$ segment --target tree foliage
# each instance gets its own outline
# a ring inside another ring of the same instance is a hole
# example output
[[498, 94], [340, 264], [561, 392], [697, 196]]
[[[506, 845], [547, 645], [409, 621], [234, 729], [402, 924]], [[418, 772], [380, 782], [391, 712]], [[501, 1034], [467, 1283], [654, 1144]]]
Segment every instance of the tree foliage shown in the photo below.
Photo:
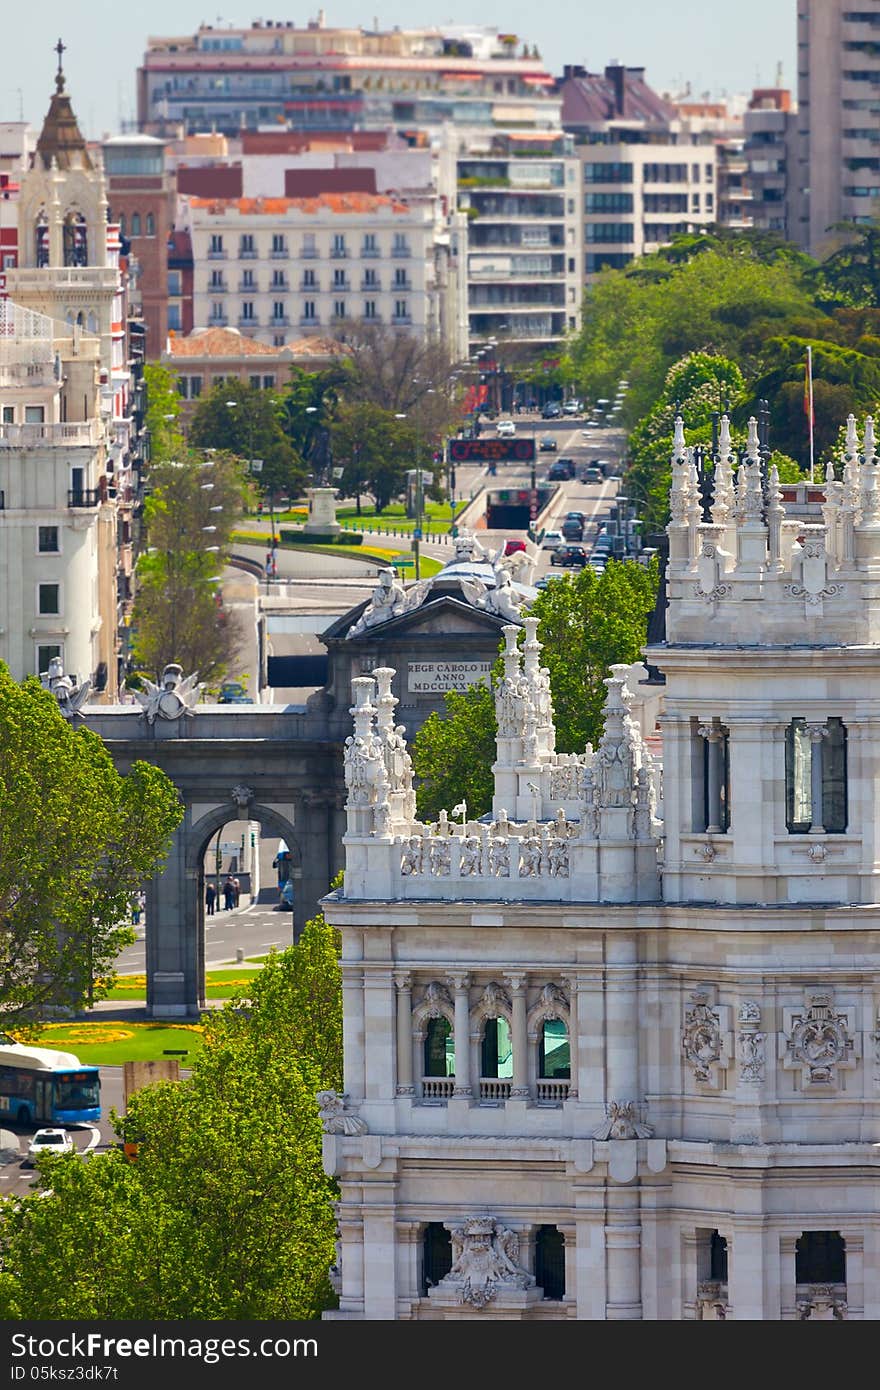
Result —
[[283, 493], [293, 497], [298, 495], [306, 481], [307, 471], [304, 461], [285, 432], [277, 403], [277, 393], [255, 387], [237, 380], [219, 383], [201, 397], [192, 418], [189, 435], [191, 444], [202, 449], [211, 448], [231, 453], [244, 460], [259, 459], [263, 464], [254, 476], [257, 485], [265, 495]]
[[210, 464], [187, 452], [179, 459], [151, 465], [150, 490], [144, 508], [147, 547], [138, 558], [136, 594], [133, 617], [133, 657], [138, 669], [157, 679], [167, 662], [176, 662], [210, 682], [220, 678], [240, 647], [241, 631], [237, 619], [219, 605], [216, 579], [227, 559], [232, 531], [242, 513], [246, 486], [240, 462], [230, 455], [216, 454]]
[[91, 996], [101, 998], [108, 992], [118, 951], [132, 939], [128, 919], [131, 897], [162, 863], [168, 842], [183, 813], [175, 787], [157, 767], [137, 761], [126, 777], [118, 773], [100, 738], [85, 728], [74, 729], [60, 714], [55, 698], [32, 677], [19, 686], [0, 662], [0, 1013], [4, 1029], [27, 1029], [60, 1003], [78, 1009]]
[[344, 469], [340, 486], [343, 494], [359, 496], [362, 491], [371, 492], [379, 513], [404, 489], [407, 470], [419, 467], [433, 472], [434, 467], [429, 439], [420, 434], [417, 424], [408, 419], [397, 419], [393, 413], [374, 404], [343, 402], [338, 408], [332, 434], [334, 459]]
[[[611, 562], [601, 575], [589, 567], [552, 583], [531, 605], [531, 613], [539, 619], [537, 635], [543, 646], [541, 661], [549, 669], [558, 752], [583, 752], [587, 742], [597, 743], [602, 731], [602, 710], [607, 692], [603, 681], [613, 664], [637, 661], [645, 641], [648, 617], [654, 605], [658, 579], [656, 562], [649, 569], [634, 562]], [[413, 745], [413, 766], [418, 779], [417, 802], [420, 818], [430, 820], [464, 799], [470, 815], [478, 816], [491, 809], [494, 786], [492, 768], [496, 754], [496, 722], [493, 692], [482, 682], [463, 692], [450, 691], [445, 695], [446, 715], [432, 713], [418, 732]]]
[[328, 1270], [334, 1256], [334, 1183], [323, 1173], [321, 1127], [315, 1099], [317, 1089], [341, 1087], [341, 992], [337, 935], [320, 916], [308, 924], [298, 945], [270, 956], [248, 994], [205, 1016], [205, 1045], [186, 1080], [144, 1087], [132, 1096], [120, 1132], [138, 1141], [138, 1161], [129, 1164], [118, 1151], [90, 1157], [52, 1156], [38, 1161], [49, 1193], [0, 1206], [0, 1257], [7, 1277], [0, 1287], [0, 1317], [34, 1319], [295, 1320], [316, 1318], [331, 1299]]

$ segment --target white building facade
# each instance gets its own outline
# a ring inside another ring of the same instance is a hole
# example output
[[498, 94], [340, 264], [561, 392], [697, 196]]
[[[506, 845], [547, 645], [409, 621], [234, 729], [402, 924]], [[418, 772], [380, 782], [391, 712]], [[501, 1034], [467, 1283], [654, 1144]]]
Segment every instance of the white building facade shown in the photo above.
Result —
[[876, 1319], [880, 1314], [880, 1219], [876, 1199], [880, 1126], [880, 983], [874, 934], [880, 917], [877, 669], [880, 662], [880, 495], [872, 425], [861, 442], [851, 419], [844, 477], [784, 498], [774, 472], [763, 478], [756, 422], [741, 465], [723, 420], [712, 505], [704, 517], [695, 462], [678, 421], [673, 463], [666, 638], [646, 655], [666, 676], [662, 705], [663, 787], [637, 722], [627, 668], [612, 670], [602, 740], [579, 756], [557, 754], [549, 687], [532, 618], [510, 626], [496, 701], [498, 730], [493, 811], [476, 821], [460, 806], [430, 826], [416, 820], [410, 763], [394, 723], [393, 671], [382, 669], [354, 680], [354, 733], [346, 748], [347, 820], [345, 886], [324, 900], [327, 919], [342, 931], [345, 1096], [322, 1094], [326, 1168], [340, 1180], [341, 1307], [331, 1317], [379, 1319], [778, 1320]]

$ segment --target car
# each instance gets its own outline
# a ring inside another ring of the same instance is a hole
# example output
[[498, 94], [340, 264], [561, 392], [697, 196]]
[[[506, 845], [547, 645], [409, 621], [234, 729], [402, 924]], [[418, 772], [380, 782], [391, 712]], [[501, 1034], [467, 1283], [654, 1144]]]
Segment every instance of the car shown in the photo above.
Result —
[[541, 542], [541, 548], [554, 550], [558, 547], [564, 544], [564, 538], [560, 530], [549, 530], [544, 532]]
[[565, 458], [558, 458], [551, 465], [548, 471], [547, 478], [548, 481], [554, 481], [569, 480], [575, 477], [576, 473], [576, 467], [573, 459]]
[[584, 526], [582, 521], [567, 518], [563, 523], [562, 528], [562, 534], [566, 541], [573, 541], [580, 542], [583, 538]]
[[505, 557], [521, 551], [525, 552], [527, 548], [524, 540], [516, 538], [510, 538], [505, 541], [503, 552]]
[[584, 468], [582, 476], [582, 480], [586, 483], [597, 482], [601, 482], [603, 478], [602, 470], [597, 466], [591, 465]]
[[496, 429], [496, 435], [500, 438], [507, 438], [514, 437], [516, 433], [516, 427], [514, 422], [509, 419], [502, 419], [497, 422]]
[[252, 698], [247, 695], [245, 687], [241, 682], [233, 681], [225, 681], [221, 684], [218, 696], [218, 703], [253, 703]]
[[576, 400], [570, 400], [563, 403], [562, 410], [562, 415], [575, 416], [580, 413], [580, 403]]
[[27, 1160], [31, 1165], [35, 1159], [46, 1153], [65, 1153], [74, 1151], [75, 1147], [74, 1141], [66, 1129], [60, 1128], [40, 1128], [34, 1135], [29, 1144], [27, 1152]]
[[541, 437], [539, 444], [539, 452], [556, 452], [558, 448], [558, 444], [554, 435], [546, 435]]
[[604, 573], [606, 566], [606, 561], [603, 556], [594, 554], [590, 556], [588, 562], [589, 566], [598, 574]]
[[583, 546], [575, 544], [560, 545], [551, 555], [550, 560], [551, 565], [583, 567], [588, 564], [588, 556]]
[[592, 429], [601, 428], [601, 422], [594, 418], [587, 421], [587, 428]]
[[534, 586], [536, 589], [542, 591], [549, 587], [552, 581], [563, 579], [567, 576], [559, 574], [554, 574], [550, 573], [543, 576], [537, 580]]
[[560, 418], [562, 414], [562, 406], [557, 402], [548, 402], [542, 409], [541, 413], [543, 419], [553, 419]]
[[585, 514], [582, 510], [572, 509], [566, 513], [566, 520], [574, 520], [584, 524], [585, 520]]

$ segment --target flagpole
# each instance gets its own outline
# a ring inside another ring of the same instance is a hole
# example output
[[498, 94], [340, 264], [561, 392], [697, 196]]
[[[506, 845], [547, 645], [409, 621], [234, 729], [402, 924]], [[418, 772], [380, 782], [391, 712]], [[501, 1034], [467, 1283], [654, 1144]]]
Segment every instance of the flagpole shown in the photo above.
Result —
[[814, 483], [814, 421], [813, 398], [812, 367], [812, 350], [809, 344], [807, 350], [808, 407], [809, 445], [810, 475], [810, 481]]

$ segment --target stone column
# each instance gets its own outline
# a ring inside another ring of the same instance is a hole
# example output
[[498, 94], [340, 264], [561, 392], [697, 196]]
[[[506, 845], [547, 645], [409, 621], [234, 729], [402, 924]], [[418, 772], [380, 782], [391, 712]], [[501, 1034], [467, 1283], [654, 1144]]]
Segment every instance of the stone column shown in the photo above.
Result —
[[706, 833], [722, 834], [722, 805], [721, 800], [722, 778], [722, 761], [724, 736], [718, 725], [712, 723], [699, 725], [699, 734], [707, 741], [708, 747], [707, 763], [708, 767], [707, 790], [708, 811]]
[[394, 1010], [394, 995], [391, 971], [381, 966], [374, 966], [364, 973], [365, 1065], [365, 1095], [367, 1099], [384, 1100], [392, 1098], [395, 1093], [393, 1036], [389, 1027]]
[[697, 1320], [696, 1295], [701, 1276], [700, 1263], [700, 1243], [695, 1227], [680, 1232], [681, 1248], [681, 1296], [682, 1320]]
[[637, 945], [634, 937], [612, 932], [607, 936], [606, 953], [606, 1101], [634, 1101], [638, 1103], [641, 1099], [638, 1062], [639, 1030], [637, 980]]
[[827, 730], [825, 722], [809, 722], [806, 726], [811, 742], [811, 834], [824, 834], [823, 815], [823, 743]]
[[842, 1227], [839, 1232], [845, 1243], [845, 1262], [847, 1315], [848, 1319], [865, 1319], [864, 1237], [862, 1232]]
[[305, 795], [294, 802], [294, 829], [300, 852], [301, 876], [295, 887], [294, 914], [294, 939], [298, 940], [306, 922], [317, 913], [319, 900], [328, 892], [331, 879], [331, 835], [334, 816], [332, 799], [322, 795]]
[[[760, 1217], [746, 1224], [735, 1220], [733, 1227], [733, 1244], [728, 1243], [728, 1287], [731, 1316], [735, 1321], [764, 1320], [764, 1274], [763, 1223]], [[791, 1294], [792, 1304], [794, 1299], [793, 1264], [792, 1267]]]
[[638, 1188], [612, 1184], [607, 1191], [607, 1216], [605, 1230], [607, 1285], [606, 1320], [642, 1320], [640, 1255], [641, 1231]]
[[329, 1318], [364, 1317], [364, 1228], [359, 1216], [340, 1209], [337, 1222], [339, 1234], [338, 1247], [342, 1281], [339, 1312], [329, 1312]]
[[510, 989], [512, 1001], [512, 1038], [513, 1072], [511, 1091], [511, 1098], [528, 1099], [530, 1095], [528, 1065], [527, 1020], [525, 974], [508, 974], [504, 977]]
[[469, 1038], [470, 1023], [469, 1016], [469, 973], [454, 973], [449, 976], [449, 983], [454, 992], [454, 1031], [455, 1077], [454, 1096], [470, 1099], [473, 1094], [470, 1072], [471, 1064]]
[[577, 1283], [576, 1282], [577, 1271], [576, 1258], [576, 1234], [577, 1226], [573, 1223], [566, 1223], [556, 1222], [557, 1228], [563, 1236], [564, 1242], [565, 1303], [575, 1301]]
[[398, 1096], [414, 1096], [413, 1075], [412, 1014], [412, 988], [410, 972], [395, 971], [394, 978], [397, 993], [396, 1000], [397, 1022], [397, 1048], [396, 1065], [397, 1069], [396, 1092]]
[[363, 973], [361, 968], [343, 964], [342, 971], [344, 1087], [353, 1102], [363, 1100], [365, 1093], [364, 1060], [364, 1014]]
[[147, 1009], [151, 1018], [196, 1018], [204, 1004], [204, 934], [198, 869], [188, 870], [186, 860], [187, 839], [191, 814], [187, 809], [184, 820], [174, 833], [163, 871], [153, 876], [147, 887], [145, 942], [145, 965], [147, 980]]
[[365, 1194], [368, 1203], [363, 1206], [365, 1265], [364, 1300], [364, 1317], [368, 1320], [396, 1321], [397, 1309], [396, 1233], [393, 1207], [390, 1201], [390, 1190], [381, 1179], [374, 1194], [369, 1185]]

